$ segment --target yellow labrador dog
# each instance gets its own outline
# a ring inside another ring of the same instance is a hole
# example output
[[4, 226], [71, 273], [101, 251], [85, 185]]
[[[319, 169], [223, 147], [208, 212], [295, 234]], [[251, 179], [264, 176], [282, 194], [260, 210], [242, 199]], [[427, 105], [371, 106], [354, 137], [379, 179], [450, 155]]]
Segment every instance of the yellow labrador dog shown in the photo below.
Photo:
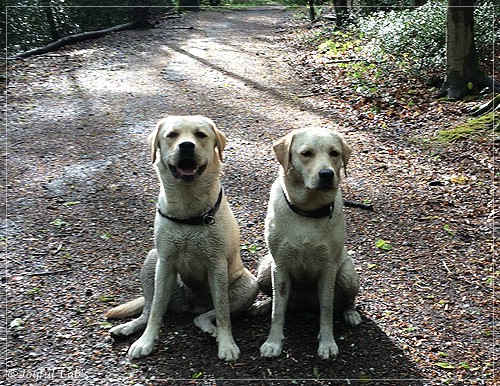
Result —
[[229, 361], [238, 359], [240, 351], [233, 339], [230, 322], [230, 315], [245, 311], [254, 301], [259, 290], [256, 278], [244, 267], [239, 254], [239, 230], [237, 222], [229, 207], [220, 182], [222, 154], [226, 141], [224, 134], [217, 129], [213, 121], [201, 116], [170, 116], [160, 121], [149, 138], [152, 157], [160, 183], [160, 189], [154, 226], [155, 248], [149, 254], [140, 273], [144, 296], [110, 310], [106, 316], [110, 318], [129, 316], [142, 312], [139, 318], [112, 328], [110, 332], [113, 336], [128, 335], [145, 328], [144, 334], [129, 348], [129, 358], [137, 358], [150, 354], [158, 337], [166, 309], [178, 312], [189, 311], [202, 314], [195, 318], [195, 325], [218, 339], [218, 358]]
[[258, 281], [263, 291], [272, 294], [272, 323], [269, 335], [260, 350], [262, 357], [275, 357], [280, 355], [283, 348], [285, 311], [288, 307], [303, 308], [311, 305], [320, 311], [320, 323], [318, 356], [324, 359], [333, 358], [339, 353], [333, 334], [333, 312], [343, 314], [344, 321], [351, 326], [361, 322], [361, 317], [353, 307], [359, 286], [358, 276], [344, 246], [346, 234], [343, 216], [343, 201], [339, 186], [341, 169], [347, 164], [351, 151], [341, 136], [333, 130], [321, 128], [295, 130], [279, 140], [274, 146], [276, 156], [281, 165], [280, 174], [272, 185], [265, 226], [266, 239], [271, 254], [264, 258], [259, 267]]

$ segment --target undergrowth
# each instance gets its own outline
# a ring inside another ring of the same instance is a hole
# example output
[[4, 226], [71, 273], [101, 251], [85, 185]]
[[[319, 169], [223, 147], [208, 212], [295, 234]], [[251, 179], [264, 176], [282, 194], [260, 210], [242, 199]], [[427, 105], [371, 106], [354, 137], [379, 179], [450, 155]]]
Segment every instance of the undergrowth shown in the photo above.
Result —
[[[443, 79], [446, 63], [446, 0], [431, 0], [422, 6], [406, 8], [394, 8], [390, 11], [371, 12], [366, 15], [360, 14], [341, 30], [333, 30], [327, 26], [320, 35], [324, 39], [318, 43], [318, 50], [327, 56], [339, 57], [346, 54], [354, 54], [365, 63], [376, 63], [377, 75], [385, 76], [420, 79], [430, 83], [437, 78]], [[500, 30], [494, 28], [495, 20], [500, 18], [500, 7], [494, 7], [491, 0], [482, 0], [475, 7], [474, 19], [475, 43], [480, 59], [486, 63], [490, 62], [494, 51], [500, 48]], [[351, 66], [360, 68], [359, 63], [350, 63]], [[368, 65], [366, 70], [372, 70]], [[364, 75], [371, 75], [369, 71]]]

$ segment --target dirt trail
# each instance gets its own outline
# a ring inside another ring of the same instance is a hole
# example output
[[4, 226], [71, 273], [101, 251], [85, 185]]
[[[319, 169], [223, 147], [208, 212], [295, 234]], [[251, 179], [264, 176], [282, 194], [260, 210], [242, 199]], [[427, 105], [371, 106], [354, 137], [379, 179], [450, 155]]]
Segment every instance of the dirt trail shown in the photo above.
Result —
[[[155, 30], [125, 32], [70, 47], [55, 54], [9, 64], [8, 101], [8, 217], [5, 232], [9, 236], [7, 283], [8, 339], [8, 379], [11, 384], [52, 384], [71, 378], [71, 384], [94, 385], [190, 384], [223, 385], [353, 384], [359, 382], [381, 385], [431, 385], [437, 379], [457, 376], [431, 362], [469, 362], [470, 378], [489, 372], [491, 317], [487, 302], [492, 289], [482, 284], [489, 273], [484, 256], [492, 226], [470, 203], [445, 204], [447, 191], [429, 187], [429, 181], [440, 180], [441, 164], [407, 144], [363, 129], [349, 105], [340, 98], [333, 108], [323, 108], [319, 99], [307, 98], [307, 85], [285, 61], [292, 54], [287, 38], [296, 22], [291, 12], [275, 6], [234, 12], [204, 12], [162, 22]], [[152, 245], [152, 227], [158, 184], [150, 163], [145, 140], [159, 118], [167, 114], [202, 114], [211, 117], [228, 136], [223, 180], [227, 194], [242, 231], [242, 258], [252, 270], [265, 250], [263, 228], [268, 191], [277, 170], [270, 144], [291, 129], [313, 125], [333, 125], [345, 134], [354, 151], [344, 189], [349, 199], [371, 199], [376, 205], [375, 213], [346, 209], [349, 244], [363, 283], [359, 306], [366, 319], [360, 327], [348, 330], [340, 324], [334, 327], [341, 354], [335, 362], [323, 362], [316, 357], [317, 316], [298, 315], [287, 318], [285, 354], [273, 361], [259, 358], [259, 348], [268, 335], [269, 317], [235, 319], [232, 330], [242, 353], [240, 361], [229, 364], [216, 360], [216, 342], [197, 331], [190, 315], [169, 315], [154, 355], [131, 364], [124, 357], [131, 341], [113, 342], [108, 335], [109, 324], [103, 316], [108, 308], [139, 293], [138, 274], [146, 253]], [[450, 238], [442, 227], [459, 213], [468, 213], [467, 222], [460, 223], [463, 238]], [[384, 252], [373, 245], [378, 238], [390, 239], [397, 252]], [[461, 299], [479, 286], [484, 302]], [[476, 256], [471, 266], [456, 260], [457, 256]], [[483, 240], [474, 250], [470, 240]]]

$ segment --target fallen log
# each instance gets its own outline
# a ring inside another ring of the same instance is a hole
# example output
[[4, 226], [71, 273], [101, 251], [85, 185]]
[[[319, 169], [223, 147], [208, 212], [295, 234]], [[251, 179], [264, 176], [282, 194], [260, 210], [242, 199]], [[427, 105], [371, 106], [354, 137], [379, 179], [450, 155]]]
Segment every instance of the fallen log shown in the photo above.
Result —
[[29, 50], [11, 57], [10, 59], [20, 59], [35, 55], [39, 55], [55, 51], [65, 46], [80, 42], [87, 40], [99, 38], [109, 33], [135, 29], [143, 26], [145, 22], [137, 20], [118, 25], [105, 29], [80, 33], [66, 36], [56, 41], [45, 46]]

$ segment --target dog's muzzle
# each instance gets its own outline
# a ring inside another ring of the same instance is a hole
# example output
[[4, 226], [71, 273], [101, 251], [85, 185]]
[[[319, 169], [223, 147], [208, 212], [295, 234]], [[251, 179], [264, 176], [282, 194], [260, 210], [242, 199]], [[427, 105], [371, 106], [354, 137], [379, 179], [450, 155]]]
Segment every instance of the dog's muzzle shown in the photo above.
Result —
[[186, 141], [179, 144], [177, 149], [179, 156], [179, 161], [174, 165], [169, 163], [169, 167], [171, 172], [175, 178], [180, 179], [187, 182], [192, 181], [198, 176], [200, 176], [205, 170], [207, 165], [198, 165], [195, 159], [195, 143], [188, 141]]
[[330, 169], [321, 169], [318, 173], [319, 182], [318, 187], [320, 189], [329, 189], [333, 188], [333, 184], [335, 175], [334, 171]]

